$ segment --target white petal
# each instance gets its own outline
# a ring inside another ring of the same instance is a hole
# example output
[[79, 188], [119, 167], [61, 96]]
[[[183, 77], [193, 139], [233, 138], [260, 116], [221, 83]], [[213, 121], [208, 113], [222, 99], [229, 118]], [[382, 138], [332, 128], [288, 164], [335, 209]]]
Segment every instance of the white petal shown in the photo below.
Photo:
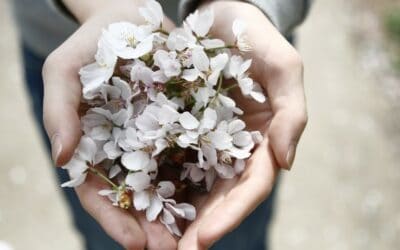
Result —
[[158, 187], [157, 192], [164, 198], [168, 198], [174, 195], [175, 191], [175, 185], [170, 181], [161, 181], [158, 183]]
[[208, 192], [210, 192], [211, 188], [212, 188], [216, 178], [216, 170], [215, 172], [214, 168], [210, 168], [206, 173], [205, 177], [206, 183], [206, 187]]
[[140, 192], [135, 192], [133, 196], [133, 201], [135, 209], [140, 211], [148, 208], [150, 204], [150, 199], [148, 191], [138, 191]]
[[239, 131], [233, 135], [233, 143], [237, 146], [242, 147], [246, 147], [252, 145], [254, 145], [252, 137], [250, 133], [251, 132], [245, 131]]
[[142, 170], [145, 169], [150, 162], [150, 159], [149, 154], [139, 150], [137, 151], [131, 152], [123, 154], [121, 160], [122, 164], [128, 169], [134, 171]]
[[110, 170], [109, 172], [109, 176], [107, 176], [111, 179], [118, 175], [122, 170], [120, 166], [117, 164], [115, 165], [113, 165]]
[[221, 150], [225, 150], [230, 148], [231, 146], [232, 148], [232, 137], [228, 134], [225, 132], [220, 131], [216, 130], [218, 131], [212, 131], [207, 134], [207, 136], [216, 149]]
[[203, 171], [198, 167], [196, 165], [192, 167], [190, 171], [189, 175], [192, 181], [196, 183], [197, 182], [201, 181], [204, 177], [205, 176]]
[[199, 129], [200, 133], [202, 133], [210, 130], [214, 128], [216, 124], [217, 120], [217, 114], [215, 110], [210, 108], [206, 108], [204, 111], [202, 120], [200, 121], [200, 125]]
[[156, 156], [161, 153], [164, 149], [168, 147], [168, 142], [164, 139], [157, 139], [155, 142], [156, 149], [152, 152], [152, 157]]
[[221, 102], [223, 106], [230, 108], [236, 107], [235, 106], [236, 104], [234, 100], [224, 95], [220, 94], [218, 94], [218, 98], [220, 102]]
[[84, 160], [89, 162], [93, 162], [94, 160], [95, 155], [97, 151], [97, 146], [95, 142], [90, 137], [86, 136], [82, 136], [80, 142], [78, 146], [78, 153], [80, 157]]
[[180, 115], [179, 120], [180, 124], [186, 129], [194, 129], [198, 127], [200, 123], [199, 122], [191, 113], [186, 111]]
[[182, 77], [184, 79], [191, 82], [196, 80], [199, 77], [200, 73], [198, 69], [194, 68], [192, 69], [187, 69], [183, 70]]
[[231, 166], [224, 164], [217, 164], [215, 167], [215, 169], [218, 173], [219, 177], [226, 179], [230, 179], [234, 177], [235, 176], [235, 172], [232, 166]]
[[211, 58], [210, 62], [210, 66], [213, 71], [222, 71], [225, 67], [227, 65], [229, 58], [227, 54], [225, 53], [221, 53], [216, 56], [212, 58]]
[[151, 179], [149, 175], [143, 172], [136, 172], [128, 174], [125, 180], [125, 183], [131, 187], [137, 192], [141, 191], [145, 189], [149, 186]]
[[178, 203], [180, 204], [176, 204], [174, 207], [177, 209], [183, 210], [184, 214], [183, 218], [191, 221], [195, 219], [196, 217], [196, 210], [194, 206], [190, 204], [186, 203]]
[[234, 167], [235, 173], [238, 174], [242, 173], [244, 171], [245, 165], [245, 161], [241, 159], [237, 159], [235, 162]]
[[264, 103], [266, 100], [266, 99], [265, 95], [261, 92], [252, 91], [250, 94], [251, 97], [255, 100], [260, 103]]
[[115, 192], [114, 190], [104, 189], [102, 190], [101, 190], [97, 193], [102, 196], [107, 196]]
[[262, 133], [261, 135], [260, 131], [252, 131], [251, 133], [253, 141], [253, 142], [257, 144], [262, 142], [263, 138]]
[[202, 48], [194, 48], [192, 52], [192, 58], [194, 67], [200, 71], [205, 72], [207, 72], [209, 69], [209, 59], [207, 55]]
[[219, 39], [204, 39], [199, 42], [207, 49], [213, 49], [218, 48], [225, 47], [225, 42]]
[[238, 159], [245, 159], [249, 157], [250, 157], [251, 153], [250, 154], [249, 150], [240, 149], [233, 147], [229, 149], [228, 153], [232, 156]]
[[103, 149], [109, 159], [115, 159], [119, 157], [122, 153], [121, 149], [114, 143], [116, 142], [110, 141], [105, 144], [104, 143]]
[[71, 179], [70, 181], [64, 182], [62, 185], [61, 183], [61, 187], [76, 187], [80, 185], [84, 182], [87, 175], [88, 174], [83, 174], [74, 179]]
[[161, 211], [163, 207], [162, 201], [157, 197], [159, 196], [153, 196], [151, 199], [150, 206], [147, 208], [146, 213], [146, 217], [149, 222], [154, 221], [157, 217], [158, 215]]
[[236, 120], [231, 121], [228, 126], [228, 132], [229, 134], [233, 134], [238, 132], [244, 129], [246, 125], [245, 122], [239, 119], [234, 119]]
[[246, 28], [246, 24], [243, 20], [237, 19], [235, 19], [232, 26], [232, 30], [236, 38], [241, 37], [244, 32]]
[[160, 125], [163, 125], [176, 122], [179, 119], [180, 115], [175, 109], [168, 105], [163, 104], [158, 114], [158, 120]]

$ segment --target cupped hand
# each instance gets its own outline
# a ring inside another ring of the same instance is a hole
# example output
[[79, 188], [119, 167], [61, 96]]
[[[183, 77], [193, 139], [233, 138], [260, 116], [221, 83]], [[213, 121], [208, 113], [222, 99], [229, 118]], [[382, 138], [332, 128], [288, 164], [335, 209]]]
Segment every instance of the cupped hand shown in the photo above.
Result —
[[245, 114], [242, 118], [246, 123], [249, 130], [258, 130], [264, 135], [264, 139], [247, 162], [245, 170], [242, 175], [230, 180], [218, 180], [209, 194], [194, 195], [191, 202], [195, 205], [199, 215], [187, 228], [184, 235], [179, 243], [179, 249], [185, 250], [198, 249], [206, 249], [240, 224], [260, 203], [266, 199], [272, 189], [277, 174], [280, 168], [290, 169], [293, 163], [297, 144], [305, 127], [307, 120], [303, 83], [303, 68], [301, 59], [298, 53], [276, 29], [266, 16], [257, 8], [249, 4], [237, 1], [217, 1], [204, 4], [203, 8], [212, 8], [215, 13], [224, 13], [224, 15], [215, 15], [214, 24], [211, 31], [212, 35], [225, 41], [229, 44], [234, 44], [234, 39], [231, 29], [233, 21], [238, 18], [247, 23], [247, 39], [252, 48], [251, 52], [245, 53], [245, 57], [252, 58], [251, 77], [261, 85], [268, 97], [267, 102], [263, 104], [244, 98], [237, 89], [232, 90], [230, 94], [235, 100], [239, 107], [243, 109]]
[[[102, 29], [110, 23], [118, 21], [130, 21], [137, 24], [143, 23], [136, 6], [144, 5], [138, 1], [118, 1], [118, 3], [106, 1], [110, 4], [104, 4], [95, 11], [88, 12], [89, 16], [80, 15], [79, 18], [82, 23], [81, 27], [67, 40], [48, 57], [43, 68], [44, 90], [44, 124], [52, 145], [52, 156], [57, 166], [62, 166], [70, 160], [81, 137], [80, 123], [78, 110], [80, 106], [81, 96], [81, 86], [78, 73], [81, 67], [94, 61], [98, 41]], [[176, 240], [161, 223], [149, 223], [142, 213], [132, 213], [112, 206], [108, 199], [97, 194], [99, 190], [107, 188], [106, 184], [98, 178], [89, 175], [86, 182], [75, 189], [83, 206], [99, 223], [109, 235], [126, 249], [167, 249], [176, 249], [177, 245]], [[172, 28], [174, 24], [165, 18], [163, 26], [167, 30]]]

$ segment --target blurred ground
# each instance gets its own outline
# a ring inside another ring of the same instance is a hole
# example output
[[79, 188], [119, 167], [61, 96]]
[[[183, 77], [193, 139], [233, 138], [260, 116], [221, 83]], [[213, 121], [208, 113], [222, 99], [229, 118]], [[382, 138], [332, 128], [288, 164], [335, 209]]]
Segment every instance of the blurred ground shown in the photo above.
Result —
[[[366, 18], [357, 14], [360, 9], [344, 0], [331, 1], [321, 0], [316, 2], [308, 20], [300, 29], [299, 48], [304, 59], [306, 71], [306, 86], [310, 121], [298, 150], [297, 160], [292, 172], [283, 174], [271, 238], [273, 249], [336, 250], [370, 250], [374, 249], [397, 250], [400, 245], [400, 201], [398, 193], [400, 189], [400, 111], [397, 94], [400, 89], [399, 79], [391, 77], [389, 72], [378, 72], [379, 77], [371, 73], [383, 68], [370, 66], [385, 63], [382, 54], [360, 48], [369, 39], [368, 30], [360, 31], [360, 21]], [[11, 22], [8, 9], [4, 1], [0, 1], [0, 74], [4, 77], [0, 89], [0, 114], [1, 118], [0, 167], [0, 250], [7, 249], [2, 245], [9, 244], [16, 250], [79, 249], [79, 239], [72, 229], [69, 216], [60, 197], [60, 192], [53, 178], [50, 165], [29, 113], [29, 103], [23, 87], [16, 34]], [[356, 32], [364, 34], [360, 39]]]

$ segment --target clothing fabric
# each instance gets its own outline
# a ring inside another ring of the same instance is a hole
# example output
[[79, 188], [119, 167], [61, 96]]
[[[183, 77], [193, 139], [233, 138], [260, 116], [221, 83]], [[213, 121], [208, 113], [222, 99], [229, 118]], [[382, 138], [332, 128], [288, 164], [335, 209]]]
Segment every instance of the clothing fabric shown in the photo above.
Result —
[[[12, 4], [19, 29], [21, 38], [26, 46], [42, 57], [45, 57], [56, 48], [72, 34], [79, 26], [74, 20], [54, 4], [54, 0], [13, 0], [9, 2]], [[310, 0], [242, 0], [256, 5], [264, 12], [281, 32], [285, 35], [291, 34], [294, 28], [303, 21], [310, 6]], [[161, 0], [160, 2], [167, 16], [168, 16], [178, 24], [187, 15], [194, 10], [202, 0]]]
[[[211, 250], [267, 250], [269, 224], [272, 218], [275, 195], [276, 184], [274, 190], [268, 198], [263, 202], [242, 222], [238, 228], [225, 236], [212, 247]], [[70, 209], [75, 227], [83, 237], [85, 250], [122, 250], [123, 248], [106, 234], [99, 224], [84, 210], [74, 190], [70, 188], [62, 188], [61, 190], [65, 198]], [[45, 143], [49, 158], [51, 154], [51, 148], [50, 143], [45, 131], [43, 121], [43, 81], [41, 73], [42, 67], [45, 59], [36, 54], [26, 46], [24, 46], [22, 51], [27, 93], [31, 100], [31, 106], [35, 121]], [[69, 180], [67, 172], [60, 168], [53, 168], [59, 184]]]

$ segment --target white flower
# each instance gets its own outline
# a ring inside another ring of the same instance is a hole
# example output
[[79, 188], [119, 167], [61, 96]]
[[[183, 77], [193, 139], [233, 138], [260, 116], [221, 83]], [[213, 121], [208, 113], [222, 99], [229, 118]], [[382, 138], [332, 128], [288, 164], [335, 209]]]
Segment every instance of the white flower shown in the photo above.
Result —
[[130, 75], [131, 81], [136, 82], [141, 82], [147, 86], [151, 86], [151, 85], [153, 82], [153, 71], [148, 67], [141, 61], [137, 60], [136, 59], [131, 69]]
[[166, 44], [169, 50], [183, 51], [184, 49], [188, 48], [192, 48], [197, 46], [196, 43], [197, 42], [196, 38], [192, 33], [187, 25], [184, 25], [184, 28], [178, 28], [170, 32]]
[[154, 65], [158, 66], [162, 71], [167, 78], [169, 78], [177, 76], [181, 73], [181, 67], [182, 67], [178, 59], [177, 60], [177, 55], [176, 51], [168, 52], [164, 50], [158, 50], [154, 55]]
[[82, 129], [85, 133], [87, 135], [96, 140], [103, 141], [110, 139], [115, 124], [117, 126], [123, 126], [128, 120], [131, 114], [131, 110], [122, 109], [115, 113], [112, 113], [108, 110], [101, 108], [96, 107], [89, 110], [86, 115], [81, 118], [82, 125]]
[[89, 167], [92, 167], [101, 161], [101, 159], [96, 158], [97, 149], [97, 145], [91, 138], [87, 136], [83, 136], [81, 139], [75, 154], [69, 162], [61, 168], [68, 170], [71, 180], [66, 182], [61, 185], [63, 187], [74, 187], [78, 186], [83, 183], [85, 179], [87, 174], [86, 172]]
[[246, 24], [241, 20], [239, 19], [235, 19], [232, 26], [232, 30], [236, 39], [236, 45], [240, 51], [245, 52], [247, 52], [251, 50], [251, 47], [247, 40], [245, 33], [246, 28]]
[[124, 59], [135, 59], [140, 57], [148, 53], [152, 50], [153, 46], [153, 36], [151, 30], [148, 26], [137, 26], [131, 23], [125, 22], [117, 22], [109, 25], [108, 29], [103, 32], [103, 37], [107, 40], [115, 54], [120, 57]]
[[199, 12], [198, 10], [188, 16], [185, 21], [192, 31], [199, 37], [205, 37], [208, 33], [214, 21], [214, 15], [213, 10], [210, 9]]
[[98, 41], [98, 50], [95, 56], [96, 62], [85, 66], [81, 68], [79, 72], [80, 76], [80, 80], [83, 86], [82, 92], [85, 99], [92, 99], [97, 96], [99, 92], [101, 87], [104, 83], [108, 82], [112, 75], [113, 75], [115, 66], [117, 61], [117, 57], [114, 52], [109, 42], [103, 37]]
[[151, 24], [154, 30], [161, 28], [162, 23], [164, 14], [161, 6], [157, 1], [153, 0], [147, 0], [146, 2], [146, 6], [144, 7], [139, 8], [139, 11], [142, 17], [150, 24]]
[[263, 93], [260, 85], [247, 76], [247, 72], [251, 65], [251, 60], [243, 60], [242, 56], [234, 55], [230, 58], [229, 66], [224, 70], [225, 77], [230, 78], [235, 78], [238, 83], [242, 93], [245, 96], [249, 96], [258, 102], [263, 103], [266, 99]]

